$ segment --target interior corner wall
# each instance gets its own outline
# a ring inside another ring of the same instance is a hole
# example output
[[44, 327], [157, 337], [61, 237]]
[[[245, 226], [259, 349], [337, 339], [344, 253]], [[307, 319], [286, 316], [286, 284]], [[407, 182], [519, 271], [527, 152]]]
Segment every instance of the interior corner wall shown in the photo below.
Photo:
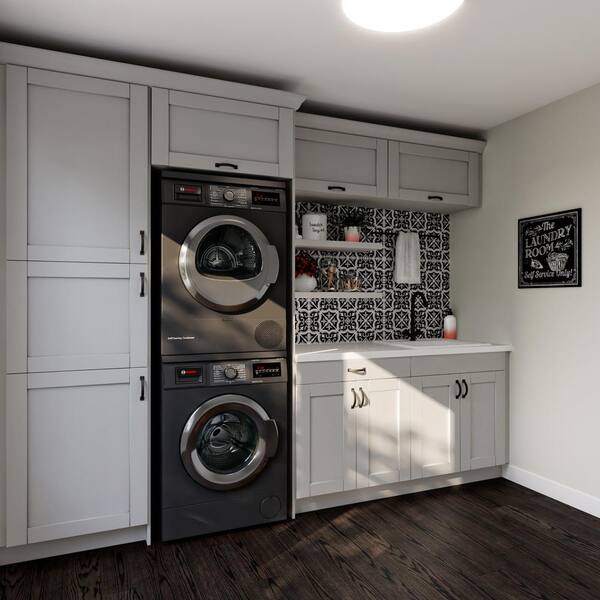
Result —
[[6, 118], [5, 103], [5, 67], [0, 64], [0, 233], [0, 281], [0, 547], [5, 546], [5, 539], [6, 525], [5, 521], [6, 509], [5, 497], [6, 491], [5, 487], [6, 475], [5, 415], [5, 394], [6, 386], [5, 382], [6, 364], [5, 356], [6, 344], [5, 281], [5, 234], [6, 230], [5, 221], [5, 183], [6, 179], [5, 166], [5, 122]]
[[[595, 86], [490, 130], [483, 162], [483, 207], [451, 216], [451, 302], [458, 319], [459, 335], [464, 339], [512, 343], [514, 347], [510, 363], [510, 464], [518, 469], [600, 499], [600, 267], [600, 86]], [[582, 288], [517, 289], [517, 219], [573, 208], [582, 208]]]

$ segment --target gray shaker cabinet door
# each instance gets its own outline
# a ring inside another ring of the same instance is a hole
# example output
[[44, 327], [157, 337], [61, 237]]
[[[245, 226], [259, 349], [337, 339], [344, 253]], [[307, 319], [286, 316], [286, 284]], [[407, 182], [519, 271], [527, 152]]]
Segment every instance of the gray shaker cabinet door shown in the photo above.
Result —
[[505, 371], [477, 373], [462, 376], [463, 391], [461, 401], [461, 470], [465, 471], [505, 464], [507, 460], [506, 451], [506, 400]]
[[7, 258], [15, 260], [93, 262], [146, 262], [148, 218], [148, 88], [125, 83], [13, 66], [7, 66], [7, 115], [10, 126], [7, 132], [8, 155], [19, 157], [19, 166], [7, 173], [9, 193], [7, 200]]
[[387, 142], [379, 139], [302, 127], [295, 127], [296, 187], [298, 195], [309, 194], [344, 198], [363, 197], [385, 197], [387, 193]]
[[100, 370], [8, 375], [7, 436], [7, 547], [60, 539], [147, 524], [147, 457], [148, 453], [147, 374], [145, 369], [106, 369]]
[[357, 485], [356, 460], [356, 407], [354, 386], [340, 382], [296, 386], [296, 493], [298, 498], [314, 496], [356, 489]]
[[473, 152], [394, 141], [389, 142], [389, 197], [405, 201], [422, 203], [424, 210], [437, 211], [444, 205], [455, 207], [471, 207], [480, 205], [480, 155]]
[[227, 173], [261, 175], [275, 177], [293, 177], [293, 110], [284, 108], [159, 88], [152, 88], [152, 163], [156, 165], [205, 170]]

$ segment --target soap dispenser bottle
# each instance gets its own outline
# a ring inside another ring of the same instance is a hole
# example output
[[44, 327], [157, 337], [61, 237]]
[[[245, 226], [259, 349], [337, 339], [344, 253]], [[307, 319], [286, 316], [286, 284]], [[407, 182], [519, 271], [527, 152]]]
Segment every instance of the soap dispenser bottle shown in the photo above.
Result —
[[443, 325], [443, 335], [444, 339], [454, 340], [457, 339], [457, 321], [451, 310], [450, 310], [449, 314], [444, 318]]

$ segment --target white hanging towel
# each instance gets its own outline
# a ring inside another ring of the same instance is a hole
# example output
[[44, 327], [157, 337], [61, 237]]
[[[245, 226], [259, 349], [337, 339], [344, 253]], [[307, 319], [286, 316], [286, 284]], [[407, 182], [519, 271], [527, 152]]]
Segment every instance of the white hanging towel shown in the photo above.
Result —
[[418, 233], [410, 232], [400, 232], [396, 241], [394, 275], [394, 282], [401, 284], [421, 284], [420, 265], [420, 242]]

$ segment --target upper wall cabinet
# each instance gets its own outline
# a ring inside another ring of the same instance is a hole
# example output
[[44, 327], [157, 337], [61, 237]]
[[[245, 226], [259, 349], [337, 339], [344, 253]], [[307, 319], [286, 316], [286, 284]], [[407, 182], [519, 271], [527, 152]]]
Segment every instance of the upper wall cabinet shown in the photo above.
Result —
[[295, 116], [295, 139], [296, 193], [298, 197], [328, 202], [345, 202], [395, 209], [450, 212], [480, 205], [480, 181], [481, 157], [485, 144], [481, 141], [389, 127], [297, 112]]
[[152, 161], [153, 165], [278, 177], [293, 178], [293, 109], [158, 88], [152, 88]]
[[389, 197], [431, 205], [430, 210], [437, 210], [435, 203], [466, 207], [479, 205], [480, 181], [480, 157], [477, 153], [445, 148], [393, 141], [389, 142]]
[[107, 80], [8, 65], [6, 73], [7, 139], [7, 259], [13, 260], [140, 263], [146, 262], [148, 219], [148, 95], [146, 87]]
[[379, 139], [302, 127], [297, 127], [295, 131], [296, 145], [295, 149], [296, 181], [296, 188], [299, 192], [319, 194], [337, 194], [350, 197], [359, 196], [385, 197], [387, 193], [386, 166], [387, 160], [387, 141]]

